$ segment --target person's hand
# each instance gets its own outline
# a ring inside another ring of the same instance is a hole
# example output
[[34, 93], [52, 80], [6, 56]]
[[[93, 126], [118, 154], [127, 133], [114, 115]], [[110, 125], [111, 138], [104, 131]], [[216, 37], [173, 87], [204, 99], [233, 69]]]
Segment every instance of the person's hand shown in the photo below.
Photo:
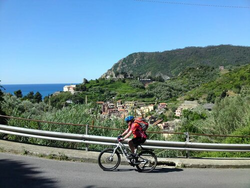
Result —
[[120, 134], [117, 138], [118, 141], [121, 142], [124, 140]]
[[122, 138], [120, 138], [119, 141], [120, 142], [124, 141], [124, 139]]

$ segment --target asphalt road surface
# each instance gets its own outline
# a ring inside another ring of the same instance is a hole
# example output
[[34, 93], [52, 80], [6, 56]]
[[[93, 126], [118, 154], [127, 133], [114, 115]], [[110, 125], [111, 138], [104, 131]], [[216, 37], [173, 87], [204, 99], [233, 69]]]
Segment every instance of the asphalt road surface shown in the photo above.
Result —
[[250, 188], [250, 169], [175, 169], [158, 167], [153, 173], [139, 173], [133, 167], [125, 165], [119, 166], [117, 171], [109, 172], [102, 171], [96, 163], [87, 163], [63, 161], [52, 160], [40, 158], [1, 153], [0, 154], [0, 188], [84, 188], [125, 187], [133, 188], [138, 187], [148, 188], [147, 187], [155, 188], [159, 187], [164, 188], [240, 188]]

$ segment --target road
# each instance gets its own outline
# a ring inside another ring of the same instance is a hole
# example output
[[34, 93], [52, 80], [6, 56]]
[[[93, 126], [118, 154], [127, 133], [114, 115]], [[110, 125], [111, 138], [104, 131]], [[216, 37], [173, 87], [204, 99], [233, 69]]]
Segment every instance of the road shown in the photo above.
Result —
[[121, 187], [128, 187], [132, 188], [137, 187], [152, 187], [156, 188], [159, 187], [163, 188], [167, 187], [172, 188], [221, 188], [250, 188], [250, 169], [174, 169], [157, 167], [154, 173], [138, 173], [133, 167], [125, 165], [119, 166], [117, 171], [111, 172], [102, 171], [96, 163], [87, 163], [63, 161], [52, 160], [27, 156], [0, 153], [0, 187], [3, 188], [55, 188], [97, 188], [112, 187], [116, 188]]

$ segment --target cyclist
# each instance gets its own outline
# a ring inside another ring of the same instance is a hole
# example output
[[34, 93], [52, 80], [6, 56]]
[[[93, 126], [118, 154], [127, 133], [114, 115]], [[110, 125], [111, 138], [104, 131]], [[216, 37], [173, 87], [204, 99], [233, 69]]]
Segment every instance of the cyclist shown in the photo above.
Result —
[[133, 139], [129, 140], [128, 143], [131, 150], [131, 154], [130, 158], [134, 158], [135, 156], [135, 149], [137, 149], [138, 145], [139, 145], [145, 142], [147, 138], [147, 134], [143, 131], [139, 123], [134, 122], [135, 120], [133, 116], [127, 116], [125, 119], [125, 120], [128, 125], [128, 127], [120, 136], [124, 137], [119, 140], [122, 141], [128, 138], [133, 132]]

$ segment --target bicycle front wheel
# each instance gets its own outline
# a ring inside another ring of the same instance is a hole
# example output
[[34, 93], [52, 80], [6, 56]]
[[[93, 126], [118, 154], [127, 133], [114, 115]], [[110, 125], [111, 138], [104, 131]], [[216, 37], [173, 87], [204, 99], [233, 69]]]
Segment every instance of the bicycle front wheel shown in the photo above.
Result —
[[121, 160], [120, 155], [117, 151], [114, 153], [113, 154], [114, 150], [115, 149], [106, 149], [102, 151], [99, 155], [98, 159], [98, 163], [100, 167], [101, 168], [106, 171], [112, 171], [116, 169], [119, 165]]
[[142, 152], [138, 154], [138, 160], [139, 164], [135, 166], [137, 167], [135, 168], [137, 168], [139, 172], [149, 172], [153, 171], [156, 167], [157, 163], [157, 158], [155, 154], [153, 152], [149, 151], [142, 151]]

